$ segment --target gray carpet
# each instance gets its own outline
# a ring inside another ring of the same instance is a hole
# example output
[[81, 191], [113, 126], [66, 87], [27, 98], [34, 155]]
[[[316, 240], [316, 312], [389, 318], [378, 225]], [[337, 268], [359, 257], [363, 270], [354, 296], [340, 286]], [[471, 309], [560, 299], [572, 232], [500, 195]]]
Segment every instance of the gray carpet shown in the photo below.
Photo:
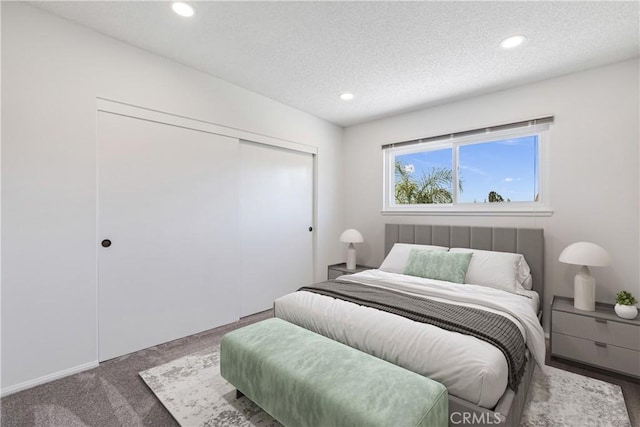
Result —
[[[270, 311], [245, 318], [239, 322], [144, 350], [103, 363], [97, 368], [32, 388], [3, 398], [1, 402], [1, 427], [50, 426], [74, 427], [79, 426], [179, 426], [176, 421], [156, 398], [137, 373], [191, 354], [204, 351], [218, 345], [221, 337], [226, 332], [256, 321], [273, 316]], [[624, 395], [632, 425], [640, 427], [640, 384], [620, 376], [589, 370], [552, 360], [547, 362], [552, 366], [620, 385]]]
[[241, 319], [235, 323], [171, 342], [143, 350], [102, 363], [99, 367], [7, 396], [1, 400], [1, 427], [53, 426], [60, 427], [93, 426], [99, 427], [179, 426], [175, 420], [157, 399], [139, 376], [139, 372], [218, 345], [221, 337], [227, 332], [245, 325], [274, 316], [271, 310]]
[[[242, 427], [282, 427], [279, 423], [245, 397], [236, 400], [235, 388], [220, 376], [219, 365], [220, 359], [219, 348], [215, 347], [206, 352], [190, 355], [142, 372], [141, 376], [158, 398], [182, 426], [189, 427], [235, 426]], [[551, 426], [562, 426], [601, 427], [606, 426], [629, 427], [630, 423], [621, 390], [617, 385], [547, 366], [544, 373], [537, 367], [534, 373], [531, 387], [521, 420], [520, 427]]]

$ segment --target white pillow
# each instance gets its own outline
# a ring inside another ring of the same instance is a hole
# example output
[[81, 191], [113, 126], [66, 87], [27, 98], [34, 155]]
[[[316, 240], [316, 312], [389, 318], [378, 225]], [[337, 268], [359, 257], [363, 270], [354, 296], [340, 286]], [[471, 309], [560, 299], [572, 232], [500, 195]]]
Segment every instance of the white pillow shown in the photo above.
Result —
[[[520, 261], [518, 265], [517, 275], [516, 279], [518, 283], [522, 285], [528, 289], [532, 289], [532, 284], [531, 271], [529, 266], [524, 256], [520, 254], [515, 254], [520, 256]], [[528, 287], [526, 285], [528, 279]]]
[[[520, 284], [524, 289], [528, 290], [532, 290], [533, 283], [532, 282], [532, 278], [530, 274], [529, 274], [526, 279], [522, 282]], [[526, 261], [525, 262], [526, 264]]]
[[523, 285], [530, 273], [530, 269], [523, 255], [519, 254], [464, 248], [452, 248], [449, 252], [466, 253], [471, 252], [474, 254], [471, 259], [465, 280], [465, 283], [490, 287], [513, 293], [516, 293], [516, 285]]
[[396, 243], [384, 260], [379, 269], [386, 272], [402, 274], [406, 266], [411, 249], [443, 251], [447, 252], [449, 248], [440, 246], [413, 244], [400, 243]]

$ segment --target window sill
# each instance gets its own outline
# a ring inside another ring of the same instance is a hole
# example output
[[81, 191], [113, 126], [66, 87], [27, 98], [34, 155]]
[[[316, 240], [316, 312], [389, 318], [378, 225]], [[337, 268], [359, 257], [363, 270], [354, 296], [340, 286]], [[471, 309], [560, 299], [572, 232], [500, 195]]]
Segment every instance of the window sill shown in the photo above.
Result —
[[468, 209], [453, 207], [442, 207], [428, 210], [422, 208], [418, 209], [402, 208], [389, 208], [381, 211], [381, 215], [414, 216], [500, 216], [523, 217], [548, 217], [552, 216], [554, 211], [548, 207], [532, 208], [492, 209], [486, 208]]

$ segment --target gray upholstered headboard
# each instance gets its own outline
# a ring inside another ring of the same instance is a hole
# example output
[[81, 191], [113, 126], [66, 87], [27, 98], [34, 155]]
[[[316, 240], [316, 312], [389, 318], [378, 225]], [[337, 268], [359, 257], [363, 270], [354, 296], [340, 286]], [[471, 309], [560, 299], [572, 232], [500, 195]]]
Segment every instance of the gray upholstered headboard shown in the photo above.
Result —
[[540, 296], [541, 306], [544, 299], [544, 238], [543, 229], [507, 228], [500, 228], [469, 226], [426, 225], [385, 224], [385, 256], [387, 255], [395, 243], [410, 243], [489, 250], [504, 252], [519, 253], [524, 256], [531, 269], [533, 288]]

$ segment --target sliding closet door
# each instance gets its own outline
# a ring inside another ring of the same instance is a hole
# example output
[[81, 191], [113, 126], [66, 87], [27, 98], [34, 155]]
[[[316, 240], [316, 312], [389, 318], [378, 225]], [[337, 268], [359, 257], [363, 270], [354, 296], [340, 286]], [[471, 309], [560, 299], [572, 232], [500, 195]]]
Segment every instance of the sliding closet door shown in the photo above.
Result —
[[102, 112], [98, 117], [98, 135], [99, 205], [98, 209], [99, 327], [99, 360], [104, 360], [235, 321], [239, 316], [238, 290], [239, 246], [238, 225], [239, 157], [239, 140], [179, 127]]
[[309, 229], [313, 224], [313, 155], [249, 142], [241, 141], [240, 227], [241, 241], [241, 312], [243, 316], [272, 308], [275, 299], [313, 282], [313, 231]]

